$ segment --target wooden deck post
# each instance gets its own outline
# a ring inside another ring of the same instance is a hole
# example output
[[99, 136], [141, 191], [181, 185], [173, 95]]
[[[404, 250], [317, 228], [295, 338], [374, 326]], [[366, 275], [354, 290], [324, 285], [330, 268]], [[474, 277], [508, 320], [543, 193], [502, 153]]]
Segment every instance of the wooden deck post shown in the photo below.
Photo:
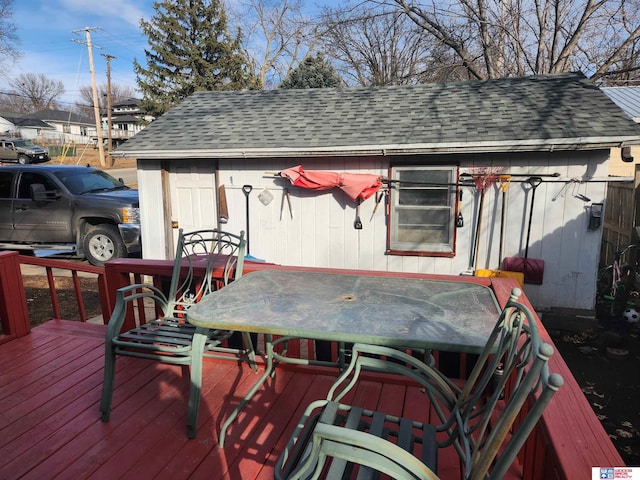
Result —
[[27, 306], [26, 296], [21, 272], [18, 252], [12, 251], [0, 252], [0, 320], [2, 327], [2, 333], [0, 336], [0, 343], [6, 342], [15, 338], [24, 336], [30, 333], [30, 324]]

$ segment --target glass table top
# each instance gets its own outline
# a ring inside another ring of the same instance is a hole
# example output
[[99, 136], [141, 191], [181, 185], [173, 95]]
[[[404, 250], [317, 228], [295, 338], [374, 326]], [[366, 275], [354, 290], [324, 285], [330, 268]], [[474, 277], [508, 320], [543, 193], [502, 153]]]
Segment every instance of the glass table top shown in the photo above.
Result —
[[188, 320], [197, 326], [308, 338], [397, 346], [429, 348], [465, 352], [480, 352], [499, 315], [499, 307], [492, 291], [489, 287], [455, 278], [450, 281], [383, 276], [277, 270], [262, 270], [249, 273], [220, 290], [206, 297], [188, 311]]

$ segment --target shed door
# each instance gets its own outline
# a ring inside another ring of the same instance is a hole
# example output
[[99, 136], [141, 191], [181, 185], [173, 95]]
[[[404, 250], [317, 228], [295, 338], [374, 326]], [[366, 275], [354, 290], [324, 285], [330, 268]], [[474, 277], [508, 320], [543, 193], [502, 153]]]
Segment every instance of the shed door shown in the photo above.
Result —
[[171, 218], [173, 229], [174, 245], [178, 234], [178, 227], [186, 231], [191, 231], [203, 228], [215, 228], [217, 224], [217, 207], [215, 173], [215, 162], [211, 160], [187, 160], [169, 163], [169, 184], [171, 203]]

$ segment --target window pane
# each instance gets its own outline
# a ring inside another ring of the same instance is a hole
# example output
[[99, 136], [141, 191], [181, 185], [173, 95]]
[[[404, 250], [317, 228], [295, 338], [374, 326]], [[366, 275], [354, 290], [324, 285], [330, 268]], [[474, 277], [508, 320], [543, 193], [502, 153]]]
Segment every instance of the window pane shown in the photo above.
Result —
[[449, 193], [448, 189], [416, 189], [418, 188], [409, 189], [401, 188], [399, 195], [399, 204], [404, 206], [405, 205], [410, 206], [408, 205], [423, 206], [430, 205], [434, 206], [441, 205], [446, 205], [448, 202]]
[[18, 198], [25, 199], [31, 198], [31, 192], [30, 188], [32, 184], [39, 183], [43, 184], [46, 191], [55, 191], [57, 187], [49, 178], [39, 174], [31, 172], [23, 172], [20, 178], [18, 190]]
[[452, 182], [452, 171], [448, 169], [403, 169], [398, 171], [398, 175], [397, 179], [401, 182], [406, 182], [407, 184], [414, 183], [421, 183], [427, 185], [437, 185], [439, 184], [443, 186]]
[[14, 174], [11, 172], [0, 172], [0, 198], [11, 198], [11, 188]]
[[429, 210], [415, 209], [398, 209], [398, 241], [404, 243], [417, 243], [421, 244], [432, 243], [449, 243], [449, 231], [450, 221], [448, 209], [433, 209]]

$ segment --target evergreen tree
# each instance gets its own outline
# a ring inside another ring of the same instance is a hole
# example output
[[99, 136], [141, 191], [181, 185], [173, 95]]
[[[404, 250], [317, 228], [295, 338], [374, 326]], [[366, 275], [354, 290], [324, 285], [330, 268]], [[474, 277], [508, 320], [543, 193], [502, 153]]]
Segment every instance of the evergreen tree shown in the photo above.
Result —
[[304, 59], [295, 69], [291, 70], [281, 84], [279, 88], [288, 89], [296, 89], [337, 87], [341, 85], [341, 77], [338, 75], [333, 66], [325, 61], [322, 55], [319, 52], [315, 58], [311, 55]]
[[194, 92], [204, 90], [239, 90], [256, 87], [255, 77], [250, 73], [246, 59], [241, 48], [241, 33], [239, 29], [234, 39], [229, 33], [225, 10], [220, 0], [156, 0], [154, 4], [155, 14], [149, 22], [141, 20], [141, 27], [148, 40], [150, 48], [145, 50], [146, 68], [134, 60], [137, 83], [143, 95], [143, 106], [150, 115], [158, 116]]

